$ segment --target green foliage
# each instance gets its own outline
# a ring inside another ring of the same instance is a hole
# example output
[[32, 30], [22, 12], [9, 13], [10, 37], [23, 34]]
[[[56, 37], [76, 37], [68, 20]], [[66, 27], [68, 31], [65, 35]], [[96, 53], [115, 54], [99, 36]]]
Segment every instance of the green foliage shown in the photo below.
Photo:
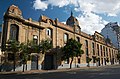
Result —
[[40, 52], [40, 48], [39, 45], [36, 44], [32, 41], [28, 41], [27, 45], [26, 43], [21, 43], [20, 47], [21, 51], [20, 50], [21, 55], [21, 59], [22, 59], [25, 64], [29, 58], [30, 60], [30, 56], [28, 56], [32, 53], [39, 53]]
[[95, 59], [97, 62], [101, 59], [100, 58], [95, 57]]
[[29, 53], [39, 53], [40, 51], [40, 47], [37, 43], [36, 45], [33, 41], [28, 41], [28, 45], [27, 43], [28, 47]]
[[20, 47], [20, 43], [18, 41], [12, 40], [8, 40], [6, 45], [6, 49], [5, 50], [10, 52], [10, 51], [14, 53], [19, 52]]
[[87, 57], [87, 63], [89, 63], [92, 59], [93, 58]]
[[22, 62], [25, 64], [27, 62], [28, 58], [29, 55], [28, 55], [30, 51], [28, 45], [24, 43], [21, 43], [20, 48], [21, 52], [20, 50]]
[[8, 40], [6, 44], [6, 48], [5, 51], [10, 52], [12, 52], [14, 57], [13, 58], [14, 64], [13, 68], [14, 66], [14, 70], [15, 72], [16, 59], [16, 55], [18, 51], [19, 53], [20, 49], [20, 43], [18, 41], [14, 40]]
[[84, 53], [82, 49], [81, 51], [82, 44], [81, 44], [75, 40], [71, 39], [69, 39], [66, 44], [62, 49], [63, 53], [63, 55], [62, 59], [65, 60], [71, 58], [70, 66], [70, 70], [72, 68], [72, 64], [74, 56], [75, 57], [80, 56]]
[[40, 44], [40, 50], [41, 50], [43, 54], [47, 52], [47, 51], [53, 47], [52, 42], [51, 41], [47, 39], [48, 40], [42, 40]]
[[107, 57], [106, 62], [109, 62], [109, 58], [108, 59]]
[[117, 54], [117, 59], [120, 60], [120, 53]]
[[75, 40], [71, 39], [69, 39], [66, 44], [62, 49], [62, 50], [64, 53], [62, 58], [65, 60], [69, 58], [70, 57], [71, 58], [79, 56], [81, 56], [84, 52], [85, 51], [81, 50], [82, 44], [81, 44]]

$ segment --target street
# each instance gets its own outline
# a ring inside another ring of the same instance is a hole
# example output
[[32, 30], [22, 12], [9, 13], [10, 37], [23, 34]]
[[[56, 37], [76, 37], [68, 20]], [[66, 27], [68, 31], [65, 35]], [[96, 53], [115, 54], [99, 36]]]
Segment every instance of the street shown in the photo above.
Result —
[[0, 79], [120, 79], [120, 65], [114, 65], [112, 66], [107, 66], [95, 68], [78, 69], [73, 70], [61, 71], [51, 71], [53, 72], [49, 71], [47, 73], [47, 71], [43, 73], [41, 72], [37, 73], [25, 74], [0, 74]]

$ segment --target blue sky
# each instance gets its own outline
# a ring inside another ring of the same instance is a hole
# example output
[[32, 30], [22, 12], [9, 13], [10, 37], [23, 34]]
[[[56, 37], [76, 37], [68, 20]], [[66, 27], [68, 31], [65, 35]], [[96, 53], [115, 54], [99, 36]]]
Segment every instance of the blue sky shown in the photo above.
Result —
[[78, 19], [80, 26], [82, 30], [82, 31], [86, 32], [90, 34], [93, 34], [95, 30], [96, 31], [100, 32], [101, 29], [105, 27], [103, 26], [109, 22], [118, 22], [119, 24], [120, 20], [119, 18], [120, 16], [120, 1], [118, 0], [1, 0], [0, 3], [0, 23], [2, 23], [3, 17], [4, 12], [6, 12], [7, 8], [11, 5], [13, 4], [19, 7], [22, 12], [22, 14], [25, 19], [32, 18], [32, 19], [37, 21], [39, 18], [41, 14], [51, 18], [53, 19], [58, 18], [60, 22], [61, 22], [65, 23], [67, 19], [70, 15], [71, 9], [73, 12], [74, 16]]

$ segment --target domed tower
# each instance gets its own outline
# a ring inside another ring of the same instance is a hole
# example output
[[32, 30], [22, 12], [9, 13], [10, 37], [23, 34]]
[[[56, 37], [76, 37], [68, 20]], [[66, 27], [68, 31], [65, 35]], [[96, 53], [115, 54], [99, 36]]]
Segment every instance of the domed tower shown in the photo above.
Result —
[[66, 24], [72, 27], [73, 27], [75, 32], [80, 33], [81, 29], [79, 25], [79, 23], [77, 19], [73, 16], [73, 12], [71, 10], [71, 16], [67, 19]]
[[73, 12], [71, 10], [71, 16], [67, 19], [66, 24], [70, 26], [74, 26], [75, 25], [79, 26], [79, 23], [77, 19], [73, 16]]

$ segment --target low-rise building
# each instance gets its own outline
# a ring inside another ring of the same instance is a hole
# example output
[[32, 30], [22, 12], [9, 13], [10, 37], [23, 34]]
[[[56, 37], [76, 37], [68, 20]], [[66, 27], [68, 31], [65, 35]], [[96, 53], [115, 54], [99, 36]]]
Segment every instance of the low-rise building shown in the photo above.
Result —
[[[74, 17], [72, 11], [70, 17], [67, 19], [66, 24], [61, 23], [57, 18], [54, 20], [43, 15], [41, 15], [39, 21], [35, 21], [30, 18], [28, 20], [23, 18], [22, 13], [22, 12], [17, 6], [13, 5], [11, 5], [6, 12], [4, 16], [4, 22], [2, 34], [2, 50], [4, 51], [6, 45], [6, 41], [15, 39], [21, 43], [23, 42], [27, 43], [28, 40], [32, 40], [36, 42], [36, 44], [38, 44], [42, 41], [41, 40], [47, 39], [51, 39], [53, 44], [53, 49], [55, 50], [50, 53], [43, 55], [41, 52], [40, 54], [36, 53], [31, 53], [31, 55], [32, 59], [27, 62], [27, 70], [38, 69], [50, 69], [65, 68], [69, 68], [70, 59], [69, 61], [62, 61], [59, 57], [61, 53], [62, 52], [58, 49], [62, 47], [63, 47], [68, 39], [72, 38], [78, 41], [82, 44], [82, 49], [84, 52], [81, 57], [74, 57], [74, 61], [73, 62], [72, 67], [83, 67], [88, 66], [87, 59], [88, 57], [92, 59], [92, 61], [88, 64], [91, 66], [101, 66], [105, 65], [116, 64], [117, 62], [116, 53], [117, 55], [118, 51], [112, 44], [109, 38], [103, 38], [105, 37], [96, 31], [93, 36], [81, 31], [81, 28], [79, 23], [77, 19]], [[22, 65], [18, 64], [16, 67], [16, 70], [22, 70]], [[9, 68], [6, 64], [4, 67], [4, 69], [8, 69], [6, 68], [7, 66], [9, 70], [12, 70], [12, 65], [9, 65]], [[10, 56], [9, 52], [7, 52], [7, 60], [5, 60], [9, 62]], [[96, 63], [96, 59], [97, 57], [97, 61]]]

